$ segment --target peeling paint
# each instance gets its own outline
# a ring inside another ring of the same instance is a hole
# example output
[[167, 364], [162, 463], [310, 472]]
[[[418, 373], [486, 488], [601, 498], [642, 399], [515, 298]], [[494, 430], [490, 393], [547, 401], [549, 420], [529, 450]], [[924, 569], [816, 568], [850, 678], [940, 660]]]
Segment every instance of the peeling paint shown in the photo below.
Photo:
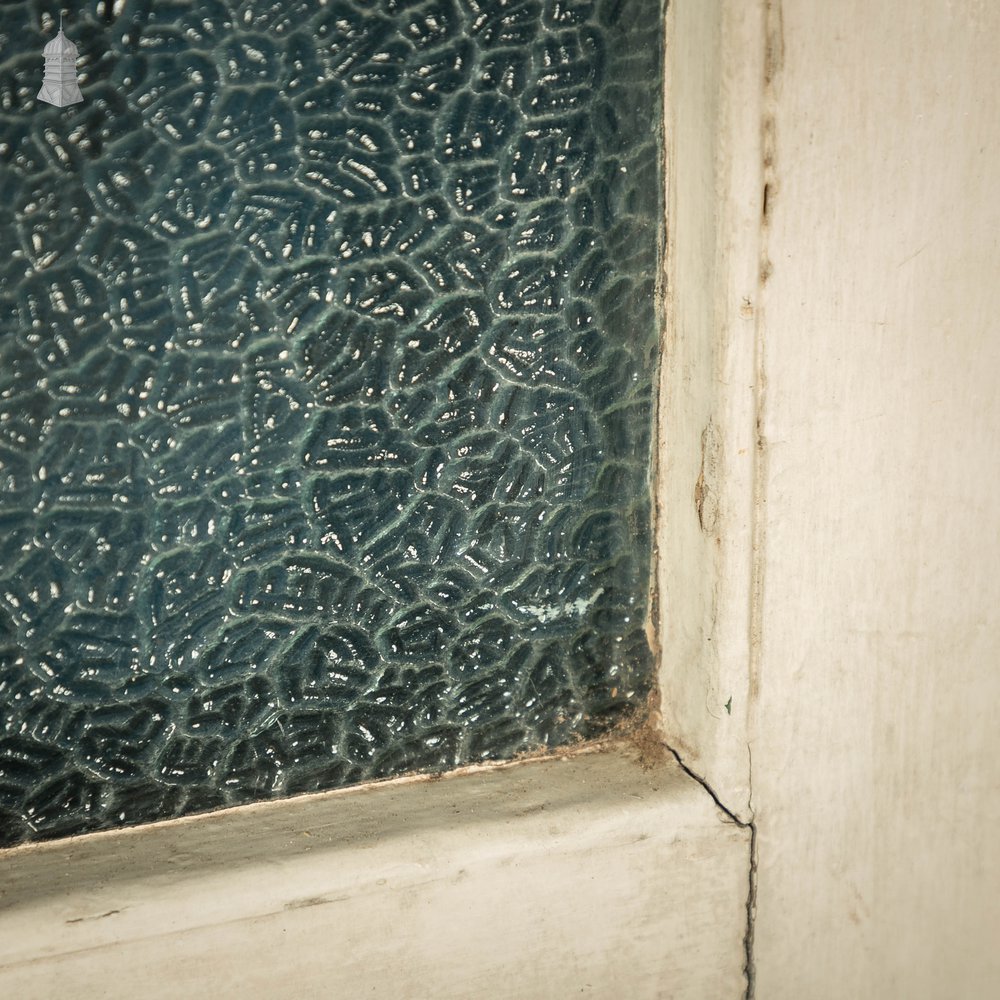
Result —
[[719, 504], [717, 484], [719, 475], [722, 440], [714, 421], [710, 419], [701, 436], [701, 466], [694, 493], [696, 510], [702, 531], [710, 535], [715, 534], [719, 518]]

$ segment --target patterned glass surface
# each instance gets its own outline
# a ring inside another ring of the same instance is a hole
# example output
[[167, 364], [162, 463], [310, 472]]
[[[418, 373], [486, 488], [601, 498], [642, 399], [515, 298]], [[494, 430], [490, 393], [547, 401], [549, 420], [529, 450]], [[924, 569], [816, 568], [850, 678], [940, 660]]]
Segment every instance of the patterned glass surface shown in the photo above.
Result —
[[0, 28], [0, 844], [79, 833], [419, 771], [435, 771], [591, 738], [642, 707], [653, 679], [645, 633], [650, 565], [649, 482], [660, 199], [660, 9], [656, 0], [286, 0], [97, 0], [70, 10], [65, 33], [78, 47], [82, 104], [60, 109], [36, 101], [55, 8], [32, 1], [3, 3]]

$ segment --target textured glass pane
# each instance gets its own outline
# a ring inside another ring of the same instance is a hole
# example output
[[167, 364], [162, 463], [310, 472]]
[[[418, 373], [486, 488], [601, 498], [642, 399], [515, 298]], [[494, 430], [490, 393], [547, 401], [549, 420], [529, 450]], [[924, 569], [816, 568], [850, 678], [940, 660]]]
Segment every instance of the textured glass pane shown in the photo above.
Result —
[[644, 704], [653, 674], [645, 636], [650, 543], [648, 490], [659, 203], [659, 7], [655, 0], [348, 0], [240, 3], [100, 0], [66, 20], [66, 33], [79, 47], [83, 104], [59, 109], [36, 101], [52, 19], [37, 2], [5, 3], [0, 16], [0, 659], [0, 842], [20, 841], [165, 818], [216, 807], [496, 758], [594, 736]]

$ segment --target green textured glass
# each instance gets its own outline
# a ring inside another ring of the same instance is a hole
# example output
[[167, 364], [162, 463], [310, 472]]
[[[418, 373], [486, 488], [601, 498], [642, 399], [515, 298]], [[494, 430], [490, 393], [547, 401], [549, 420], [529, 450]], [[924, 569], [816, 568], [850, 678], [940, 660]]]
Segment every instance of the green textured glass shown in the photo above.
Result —
[[36, 102], [52, 11], [37, 2], [4, 3], [0, 19], [0, 844], [77, 833], [418, 771], [434, 771], [593, 737], [643, 707], [653, 676], [645, 635], [650, 567], [649, 479], [660, 223], [660, 7], [656, 0], [313, 0], [242, 3], [129, 0], [88, 4], [64, 26], [79, 49], [83, 103], [63, 109]]

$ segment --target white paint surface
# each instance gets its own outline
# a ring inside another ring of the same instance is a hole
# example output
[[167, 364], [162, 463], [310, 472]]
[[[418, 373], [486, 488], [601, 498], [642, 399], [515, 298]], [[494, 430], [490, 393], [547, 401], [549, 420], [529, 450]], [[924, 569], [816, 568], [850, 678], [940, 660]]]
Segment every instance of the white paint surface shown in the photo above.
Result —
[[887, 2], [782, 0], [782, 62], [768, 98], [774, 117], [776, 181], [765, 248], [773, 270], [763, 289], [760, 337], [767, 390], [762, 399], [765, 502], [759, 507], [763, 582], [757, 699], [752, 719], [753, 789], [760, 857], [756, 936], [757, 996], [766, 1000], [844, 998], [986, 998], [1000, 995], [1000, 503], [1000, 4], [972, 0]]
[[533, 998], [581, 996], [698, 999], [741, 996], [749, 839], [672, 760], [645, 771], [629, 751], [608, 751], [452, 774], [439, 780], [409, 779], [6, 851], [0, 910], [0, 996], [14, 998], [236, 997]]
[[666, 104], [668, 238], [666, 268], [667, 318], [661, 356], [657, 529], [663, 722], [671, 744], [692, 770], [706, 779], [733, 814], [750, 819], [748, 731], [751, 606], [749, 595], [752, 558], [756, 388], [755, 315], [760, 240], [761, 136], [764, 16], [761, 3], [729, 0], [671, 3], [667, 18]]

